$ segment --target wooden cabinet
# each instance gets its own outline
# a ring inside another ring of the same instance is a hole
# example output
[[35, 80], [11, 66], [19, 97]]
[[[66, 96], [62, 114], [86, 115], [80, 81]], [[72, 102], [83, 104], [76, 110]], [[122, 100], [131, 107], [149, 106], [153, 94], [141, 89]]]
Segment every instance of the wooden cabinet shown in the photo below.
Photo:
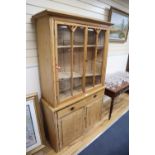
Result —
[[[102, 110], [103, 102], [103, 98], [104, 90], [100, 90], [102, 91], [92, 93], [92, 94], [77, 102], [69, 106], [65, 107], [58, 108], [58, 109], [50, 107], [48, 103], [43, 99], [42, 100], [44, 111], [45, 117], [48, 122], [47, 123], [49, 137], [50, 143], [55, 149], [57, 151], [61, 150], [61, 149], [70, 144], [89, 130], [98, 123], [101, 119]], [[53, 146], [53, 138], [55, 142]], [[53, 115], [54, 117], [55, 115], [54, 120], [53, 119]]]
[[109, 33], [111, 23], [82, 17], [49, 11], [46, 10], [33, 16], [33, 20], [35, 20], [36, 24], [37, 40], [38, 52], [39, 68], [43, 108], [44, 108], [45, 122], [50, 143], [55, 150], [58, 151], [65, 146], [68, 145], [85, 131], [94, 125], [100, 120], [101, 108], [101, 101], [104, 94], [104, 83], [106, 68], [107, 56]]

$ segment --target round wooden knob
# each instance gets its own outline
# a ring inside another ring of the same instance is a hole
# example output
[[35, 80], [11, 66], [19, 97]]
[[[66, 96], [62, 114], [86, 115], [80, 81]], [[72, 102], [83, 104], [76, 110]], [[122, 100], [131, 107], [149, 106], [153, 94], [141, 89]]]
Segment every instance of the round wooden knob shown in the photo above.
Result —
[[70, 110], [74, 110], [76, 108], [72, 107], [71, 106]]
[[96, 94], [92, 97], [96, 98], [98, 96]]

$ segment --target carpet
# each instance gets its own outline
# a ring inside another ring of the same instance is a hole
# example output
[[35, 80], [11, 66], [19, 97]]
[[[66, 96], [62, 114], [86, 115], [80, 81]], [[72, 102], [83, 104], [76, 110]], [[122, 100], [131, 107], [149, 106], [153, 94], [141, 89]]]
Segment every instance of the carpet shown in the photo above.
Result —
[[80, 153], [77, 155], [129, 155], [129, 112], [128, 112], [125, 114], [116, 122], [105, 132], [92, 143]]

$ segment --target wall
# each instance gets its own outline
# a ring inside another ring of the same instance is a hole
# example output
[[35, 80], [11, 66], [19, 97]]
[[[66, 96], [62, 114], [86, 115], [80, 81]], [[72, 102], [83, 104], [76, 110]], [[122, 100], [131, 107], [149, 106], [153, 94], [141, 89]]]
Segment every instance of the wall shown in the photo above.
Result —
[[[125, 11], [128, 12], [128, 8], [122, 4], [119, 4], [114, 1], [110, 0], [58, 0], [27, 0], [26, 7], [26, 36], [27, 34], [26, 41], [26, 75], [27, 73], [26, 82], [27, 86], [26, 87], [26, 93], [38, 92], [40, 98], [40, 90], [39, 75], [38, 70], [37, 51], [34, 22], [33, 24], [31, 20], [32, 15], [36, 14], [36, 13], [48, 8], [49, 9], [53, 10], [69, 12], [71, 14], [73, 13], [78, 15], [107, 21], [108, 19], [108, 15], [110, 7], [111, 6], [113, 6]], [[107, 69], [107, 74], [112, 73], [117, 71], [121, 71], [125, 70], [126, 65], [127, 61], [128, 49], [129, 49], [128, 44], [129, 46], [128, 40], [126, 43], [122, 44], [110, 43], [109, 46], [108, 60]]]

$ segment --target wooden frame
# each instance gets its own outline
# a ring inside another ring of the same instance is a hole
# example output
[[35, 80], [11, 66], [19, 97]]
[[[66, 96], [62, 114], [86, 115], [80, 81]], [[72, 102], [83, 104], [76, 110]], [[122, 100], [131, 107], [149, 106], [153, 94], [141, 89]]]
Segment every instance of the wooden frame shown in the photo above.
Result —
[[110, 42], [122, 43], [126, 42], [128, 34], [129, 28], [129, 14], [127, 13], [112, 7], [110, 8], [109, 17], [109, 21], [114, 24], [111, 28], [109, 38]]
[[[28, 138], [29, 138], [32, 140], [27, 148], [26, 147], [27, 153], [25, 154], [30, 155], [44, 148], [46, 148], [46, 144], [44, 131], [43, 126], [42, 117], [39, 104], [38, 101], [37, 94], [35, 93], [33, 94], [27, 95], [26, 100], [26, 114], [27, 114], [26, 118], [27, 122], [26, 127], [26, 140], [28, 144]], [[28, 124], [29, 122], [29, 126], [28, 128]], [[33, 143], [33, 144], [31, 143], [32, 141]], [[28, 136], [29, 134], [29, 137]]]

